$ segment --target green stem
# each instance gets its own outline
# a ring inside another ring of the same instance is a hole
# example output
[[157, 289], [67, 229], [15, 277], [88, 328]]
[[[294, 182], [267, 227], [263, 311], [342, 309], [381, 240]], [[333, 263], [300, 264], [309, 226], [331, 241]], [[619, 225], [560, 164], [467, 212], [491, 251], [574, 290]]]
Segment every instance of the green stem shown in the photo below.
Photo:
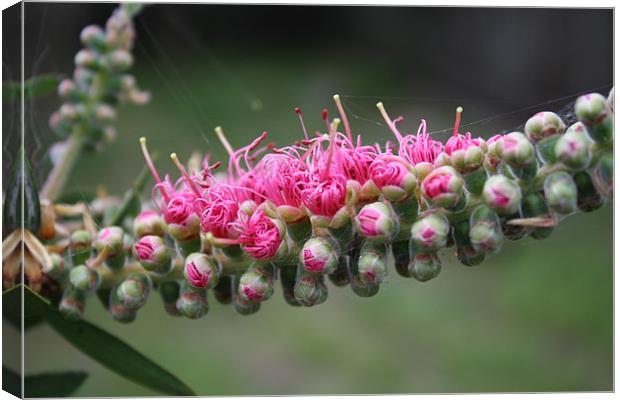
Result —
[[79, 130], [79, 126], [78, 125], [66, 142], [66, 148], [62, 157], [53, 168], [48, 177], [40, 193], [40, 198], [47, 199], [52, 202], [59, 196], [74, 166], [82, 148], [84, 141], [83, 136]]

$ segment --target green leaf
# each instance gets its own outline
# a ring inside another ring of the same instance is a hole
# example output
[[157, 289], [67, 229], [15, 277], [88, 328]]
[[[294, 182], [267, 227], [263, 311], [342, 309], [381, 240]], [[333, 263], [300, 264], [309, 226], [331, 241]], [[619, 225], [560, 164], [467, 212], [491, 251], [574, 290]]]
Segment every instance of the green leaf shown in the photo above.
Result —
[[6, 367], [3, 364], [2, 371], [2, 390], [3, 390], [21, 399], [21, 378], [19, 374]]
[[74, 393], [82, 384], [88, 376], [87, 372], [73, 371], [67, 371], [65, 372], [58, 372], [44, 373], [33, 375], [26, 375], [24, 383], [25, 397], [31, 398], [36, 397], [67, 397]]
[[3, 310], [3, 317], [18, 329], [21, 329], [21, 305], [22, 287], [24, 287], [24, 303], [25, 307], [24, 318], [24, 327], [27, 328], [41, 321], [42, 316], [50, 309], [50, 302], [26, 286], [20, 284], [3, 292], [2, 304]]
[[[30, 78], [24, 82], [24, 96], [25, 100], [46, 95], [55, 91], [60, 81], [59, 77], [53, 74], [45, 74]], [[21, 99], [21, 86], [20, 82], [12, 81], [5, 81], [3, 84], [3, 102], [17, 101]]]

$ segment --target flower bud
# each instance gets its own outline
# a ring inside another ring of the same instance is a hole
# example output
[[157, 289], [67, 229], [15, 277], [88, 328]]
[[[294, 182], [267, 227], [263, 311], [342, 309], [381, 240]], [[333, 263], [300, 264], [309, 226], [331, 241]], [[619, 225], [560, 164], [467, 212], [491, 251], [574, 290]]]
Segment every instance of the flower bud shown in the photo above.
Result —
[[254, 302], [244, 299], [238, 295], [233, 297], [233, 305], [236, 311], [240, 314], [245, 316], [253, 314], [259, 311], [262, 302]]
[[391, 247], [392, 252], [394, 260], [395, 268], [398, 274], [403, 277], [407, 278], [411, 277], [408, 270], [409, 260], [410, 262], [409, 249], [409, 242], [406, 240], [401, 240], [392, 242]]
[[118, 269], [123, 267], [125, 263], [124, 234], [123, 230], [119, 227], [114, 226], [101, 229], [98, 233], [98, 235], [94, 243], [94, 247], [100, 252], [107, 247], [108, 251], [108, 255], [105, 262], [108, 267], [114, 269]]
[[387, 268], [387, 257], [385, 245], [379, 246], [373, 246], [368, 243], [365, 243], [361, 251], [357, 264], [359, 278], [362, 283], [366, 285], [377, 285], [385, 281], [388, 273]]
[[482, 195], [485, 203], [492, 209], [499, 214], [509, 215], [517, 212], [522, 196], [521, 190], [518, 184], [514, 181], [502, 175], [493, 175], [487, 179], [484, 186]]
[[477, 251], [470, 244], [466, 246], [460, 247], [457, 248], [457, 257], [462, 264], [469, 267], [474, 266], [481, 264], [485, 257], [485, 254]]
[[[524, 218], [549, 218], [549, 212], [543, 195], [537, 191], [524, 196], [521, 207]], [[535, 239], [543, 239], [549, 236], [553, 232], [554, 228], [552, 227], [534, 227], [529, 234]]]
[[592, 178], [587, 171], [581, 171], [573, 174], [573, 179], [577, 187], [578, 196], [577, 201], [577, 205], [580, 210], [586, 212], [590, 212], [599, 209], [603, 204], [603, 200], [600, 194], [595, 189]]
[[128, 69], [132, 66], [133, 62], [133, 57], [131, 53], [125, 50], [115, 50], [110, 56], [109, 61], [110, 59], [110, 64], [112, 68], [119, 71], [123, 71]]
[[498, 142], [498, 147], [500, 158], [506, 163], [512, 167], [523, 168], [535, 162], [535, 150], [533, 145], [523, 133], [519, 132], [512, 132], [502, 137]]
[[191, 319], [197, 319], [207, 314], [209, 307], [206, 295], [206, 293], [189, 290], [182, 292], [176, 303], [177, 309], [182, 315]]
[[575, 183], [567, 172], [554, 172], [545, 178], [544, 187], [544, 194], [547, 205], [555, 211], [561, 214], [569, 214], [576, 210], [577, 196], [577, 189]]
[[305, 242], [300, 253], [300, 263], [307, 272], [314, 275], [319, 275], [325, 273], [330, 273], [334, 271], [338, 263], [338, 255], [332, 243], [328, 239], [321, 237], [313, 237]]
[[364, 284], [361, 280], [359, 275], [352, 275], [350, 285], [352, 289], [355, 294], [361, 297], [371, 297], [377, 294], [380, 288], [380, 284]]
[[215, 259], [202, 253], [192, 253], [186, 257], [184, 271], [184, 275], [187, 282], [192, 287], [201, 289], [212, 288], [217, 285], [221, 267]]
[[167, 228], [162, 216], [158, 212], [151, 210], [141, 211], [135, 219], [133, 224], [134, 236], [139, 239], [140, 238], [147, 235], [153, 235], [165, 237]]
[[74, 60], [76, 67], [94, 69], [98, 68], [101, 64], [99, 58], [96, 53], [91, 50], [87, 49], [81, 49], [76, 55]]
[[89, 25], [82, 30], [80, 34], [80, 40], [85, 46], [94, 48], [99, 49], [104, 49], [106, 46], [106, 40], [105, 35], [101, 27], [94, 25]]
[[503, 240], [503, 234], [499, 218], [487, 205], [479, 205], [472, 213], [470, 219], [470, 226], [469, 235], [472, 247], [479, 253], [491, 253], [498, 250]]
[[379, 155], [372, 163], [369, 168], [370, 179], [377, 189], [390, 201], [396, 201], [404, 199], [413, 193], [417, 185], [417, 179], [405, 160], [397, 156], [391, 155]]
[[301, 304], [305, 306], [311, 306], [317, 303], [321, 295], [320, 290], [318, 287], [318, 278], [310, 275], [300, 274], [297, 279], [294, 286], [294, 296], [297, 301]]
[[563, 133], [566, 127], [564, 123], [558, 115], [552, 112], [540, 112], [529, 118], [525, 125], [525, 133], [529, 139], [534, 143], [536, 143], [545, 138]]
[[591, 158], [591, 153], [590, 140], [587, 135], [585, 124], [578, 122], [568, 128], [565, 134], [558, 139], [555, 145], [555, 154], [556, 158], [569, 168], [576, 170], [584, 169], [589, 165]]
[[447, 237], [450, 229], [450, 225], [446, 217], [436, 213], [432, 213], [422, 218], [412, 225], [411, 231], [410, 252], [411, 255], [423, 252], [433, 252], [446, 246], [447, 242]]
[[144, 274], [136, 274], [129, 277], [120, 284], [116, 290], [116, 294], [118, 297], [120, 304], [129, 309], [136, 310], [140, 308], [145, 304], [152, 285], [149, 277]]
[[330, 280], [335, 286], [340, 287], [346, 286], [350, 282], [349, 275], [348, 267], [349, 259], [349, 255], [340, 255], [336, 269], [331, 273], [328, 276]]
[[59, 113], [61, 121], [75, 122], [80, 116], [80, 115], [76, 106], [72, 104], [68, 103], [63, 103], [59, 109]]
[[609, 142], [613, 137], [613, 114], [610, 109], [604, 96], [597, 93], [593, 93], [579, 97], [575, 104], [575, 113], [579, 120], [587, 126], [588, 133], [595, 142]]
[[364, 206], [357, 214], [354, 221], [356, 229], [360, 235], [367, 239], [384, 242], [389, 241], [394, 237], [398, 230], [398, 223], [395, 218], [392, 210], [389, 205], [381, 202], [375, 202]]
[[85, 264], [91, 255], [92, 243], [92, 236], [88, 231], [84, 230], [76, 230], [71, 234], [69, 246], [71, 254], [73, 261], [73, 265]]
[[81, 291], [76, 290], [70, 287], [69, 287], [64, 290], [61, 300], [59, 304], [59, 311], [62, 317], [70, 321], [76, 321], [81, 320], [84, 311], [85, 305], [85, 293]]
[[161, 274], [168, 273], [172, 268], [170, 252], [165, 242], [160, 236], [148, 235], [143, 237], [133, 245], [133, 251], [134, 255], [146, 271], [152, 271]]
[[268, 299], [273, 293], [273, 272], [268, 270], [274, 268], [270, 265], [266, 266], [260, 267], [251, 267], [239, 278], [239, 297], [247, 301], [256, 302], [260, 302]]
[[176, 306], [177, 300], [179, 299], [180, 291], [180, 286], [178, 282], [174, 281], [166, 281], [159, 283], [158, 288], [164, 304], [164, 307], [167, 313], [174, 316], [178, 316], [181, 315]]
[[609, 152], [602, 155], [594, 170], [594, 174], [593, 175], [595, 186], [598, 192], [606, 198], [611, 200], [613, 195], [613, 152]]
[[76, 91], [76, 86], [74, 82], [70, 79], [63, 79], [58, 86], [58, 93], [59, 97], [64, 98], [70, 98]]
[[51, 263], [43, 266], [42, 271], [45, 274], [56, 279], [60, 279], [65, 274], [66, 270], [65, 261], [64, 257], [56, 253], [49, 253]]
[[425, 282], [434, 278], [437, 277], [441, 270], [441, 264], [439, 259], [436, 254], [431, 253], [427, 254], [419, 254], [412, 258], [409, 265], [409, 269], [410, 275], [420, 282]]
[[99, 274], [94, 270], [89, 268], [84, 265], [79, 265], [70, 270], [69, 277], [70, 282], [72, 286], [75, 290], [84, 292], [89, 293], [94, 292], [98, 287], [100, 283], [101, 279]]
[[463, 189], [464, 183], [462, 177], [453, 167], [447, 166], [443, 166], [435, 169], [426, 176], [422, 182], [422, 193], [425, 198], [432, 206], [448, 208], [456, 207], [463, 196]]
[[135, 309], [130, 309], [123, 305], [119, 299], [117, 291], [113, 290], [110, 294], [110, 298], [109, 305], [108, 309], [114, 320], [123, 323], [127, 323], [132, 322], [136, 319], [137, 313]]

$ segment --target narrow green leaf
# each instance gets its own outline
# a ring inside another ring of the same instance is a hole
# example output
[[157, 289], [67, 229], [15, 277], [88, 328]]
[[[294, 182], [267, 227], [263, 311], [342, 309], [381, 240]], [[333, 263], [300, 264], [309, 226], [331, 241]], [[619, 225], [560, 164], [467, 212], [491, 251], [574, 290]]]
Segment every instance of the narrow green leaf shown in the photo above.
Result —
[[[60, 81], [59, 77], [53, 74], [44, 74], [42, 75], [36, 76], [29, 79], [24, 82], [24, 94], [25, 100], [46, 95], [55, 91]], [[3, 84], [3, 102], [18, 101], [21, 97], [21, 83], [14, 81], [5, 81]]]
[[3, 364], [2, 369], [2, 390], [3, 390], [21, 399], [21, 379], [19, 374], [6, 367]]
[[[42, 316], [49, 310], [50, 301], [24, 286], [24, 291], [25, 295], [24, 300], [25, 309], [24, 316], [24, 325], [26, 329], [31, 326], [41, 321]], [[16, 286], [3, 292], [3, 317], [18, 329], [21, 329], [21, 307], [22, 283]]]
[[58, 372], [44, 373], [26, 376], [24, 382], [25, 397], [31, 398], [38, 397], [67, 397], [74, 393], [82, 384], [88, 376], [87, 372], [73, 371], [68, 371], [64, 372]]

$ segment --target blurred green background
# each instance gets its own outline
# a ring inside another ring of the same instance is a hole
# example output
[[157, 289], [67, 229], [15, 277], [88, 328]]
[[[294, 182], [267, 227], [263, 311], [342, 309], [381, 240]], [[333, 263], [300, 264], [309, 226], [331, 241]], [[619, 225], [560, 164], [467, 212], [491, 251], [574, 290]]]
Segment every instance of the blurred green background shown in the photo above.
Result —
[[[222, 125], [234, 147], [244, 144], [265, 130], [280, 147], [302, 136], [293, 107], [301, 106], [309, 129], [321, 129], [320, 109], [327, 106], [334, 113], [331, 96], [340, 92], [355, 132], [363, 134], [367, 143], [391, 137], [373, 105], [382, 99], [393, 116], [403, 114], [405, 131], [415, 131], [420, 117], [428, 119], [431, 132], [451, 127], [455, 106], [465, 106], [464, 123], [475, 135], [486, 136], [517, 127], [536, 111], [548, 109], [564, 113], [578, 92], [601, 87], [605, 95], [612, 78], [610, 10], [444, 9], [337, 7], [300, 7], [150, 6], [139, 19], [135, 74], [141, 87], [152, 91], [153, 101], [145, 107], [126, 106], [119, 109], [118, 140], [103, 151], [81, 157], [68, 190], [88, 192], [102, 184], [119, 194], [130, 184], [143, 164], [137, 138], [147, 136], [151, 150], [160, 154], [159, 171], [175, 172], [166, 155], [174, 151], [185, 160], [193, 150], [210, 151], [214, 159], [223, 160], [224, 152], [212, 133], [215, 126]], [[567, 217], [548, 240], [507, 242], [500, 252], [473, 269], [461, 266], [454, 255], [446, 251], [442, 274], [435, 280], [424, 284], [392, 274], [375, 298], [357, 298], [349, 288], [330, 287], [328, 302], [311, 309], [286, 306], [278, 291], [254, 316], [244, 317], [210, 297], [210, 313], [198, 322], [166, 315], [159, 295], [154, 295], [132, 325], [116, 324], [94, 298], [87, 304], [86, 319], [115, 334], [187, 382], [199, 395], [246, 395], [541, 391], [609, 391], [613, 389], [613, 293], [612, 208], [609, 204], [597, 212]], [[31, 62], [38, 60], [37, 71], [70, 73], [80, 27], [93, 22], [103, 23], [113, 5], [29, 5], [32, 22], [46, 20], [46, 26], [32, 30]], [[26, 334], [26, 373], [83, 368], [92, 374], [75, 396], [113, 396], [156, 395], [106, 370], [79, 352], [46, 326], [38, 326]], [[31, 104], [30, 145], [40, 178], [47, 171], [45, 150], [55, 139], [45, 125], [48, 115], [60, 104], [54, 97]], [[51, 17], [63, 13], [69, 17], [65, 27]], [[568, 62], [567, 54], [578, 51], [580, 56]], [[434, 134], [445, 139], [448, 132]]]

